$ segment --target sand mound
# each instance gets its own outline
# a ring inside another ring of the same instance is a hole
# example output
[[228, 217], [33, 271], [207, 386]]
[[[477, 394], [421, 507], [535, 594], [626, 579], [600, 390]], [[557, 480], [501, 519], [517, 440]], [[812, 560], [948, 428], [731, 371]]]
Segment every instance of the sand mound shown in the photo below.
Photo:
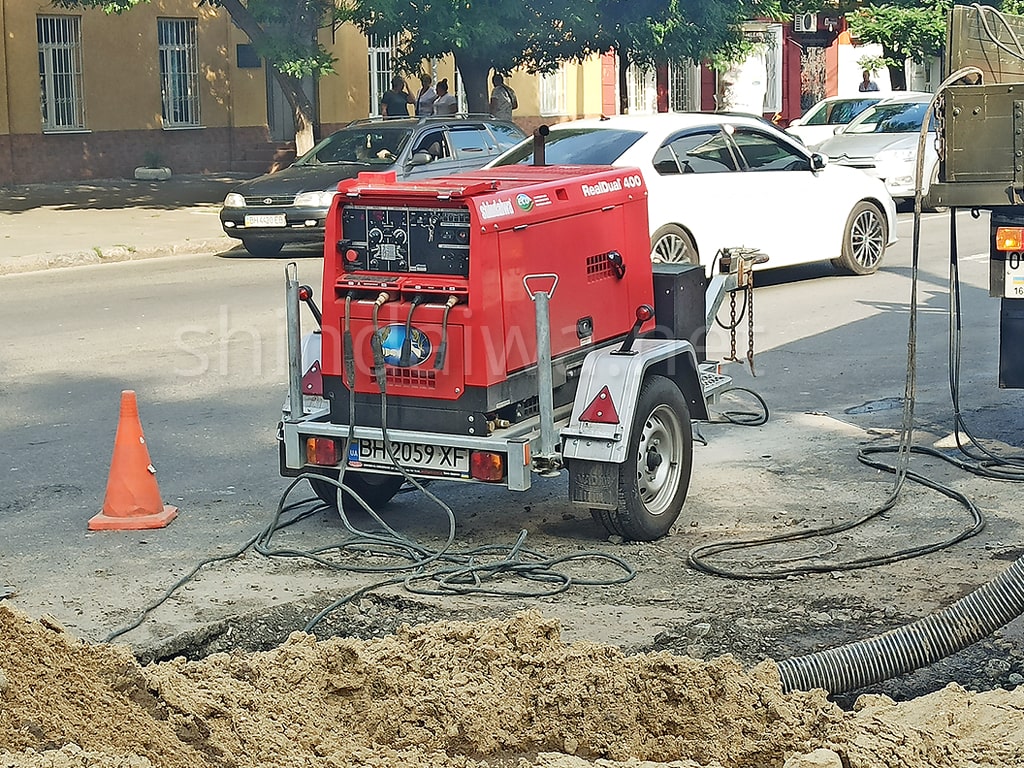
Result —
[[450, 622], [403, 628], [395, 635], [375, 641], [336, 639], [321, 641], [297, 632], [272, 652], [219, 654], [192, 663], [183, 659], [140, 667], [126, 648], [85, 643], [0, 606], [0, 768], [63, 766], [132, 768], [298, 766], [536, 766], [574, 768], [585, 765], [711, 767], [863, 768], [933, 766], [1014, 766], [1024, 765], [1024, 691], [969, 694], [956, 686], [899, 706], [884, 697], [862, 697], [855, 712], [845, 713], [818, 692], [783, 695], [773, 663], [746, 670], [728, 656], [708, 662], [660, 653], [628, 656], [612, 646], [562, 643], [559, 626], [536, 612], [525, 612], [508, 621]]

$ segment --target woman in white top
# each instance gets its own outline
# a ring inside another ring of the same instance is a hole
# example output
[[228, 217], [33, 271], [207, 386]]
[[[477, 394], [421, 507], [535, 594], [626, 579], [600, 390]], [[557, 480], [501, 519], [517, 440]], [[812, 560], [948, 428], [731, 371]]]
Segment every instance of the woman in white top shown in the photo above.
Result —
[[428, 116], [433, 114], [434, 103], [437, 97], [436, 91], [431, 85], [432, 79], [429, 74], [424, 73], [420, 75], [421, 88], [416, 97], [416, 116]]
[[437, 97], [433, 106], [434, 109], [433, 114], [442, 116], [455, 115], [458, 110], [458, 106], [456, 98], [449, 93], [447, 79], [443, 79], [437, 82], [436, 91]]

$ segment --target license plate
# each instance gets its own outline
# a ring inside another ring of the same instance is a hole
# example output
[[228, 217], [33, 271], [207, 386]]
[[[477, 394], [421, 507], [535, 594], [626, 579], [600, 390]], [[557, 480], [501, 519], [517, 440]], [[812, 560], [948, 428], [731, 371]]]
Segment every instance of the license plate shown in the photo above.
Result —
[[244, 223], [245, 227], [286, 227], [286, 218], [285, 214], [247, 214], [244, 219]]
[[[413, 443], [391, 442], [394, 454], [401, 466], [426, 474], [464, 477], [469, 475], [469, 449], [463, 448]], [[367, 467], [390, 468], [394, 466], [384, 442], [380, 440], [361, 439], [349, 447], [349, 467]]]
[[1009, 298], [1024, 298], [1024, 258], [1018, 253], [1006, 253], [1004, 280], [1004, 297]]

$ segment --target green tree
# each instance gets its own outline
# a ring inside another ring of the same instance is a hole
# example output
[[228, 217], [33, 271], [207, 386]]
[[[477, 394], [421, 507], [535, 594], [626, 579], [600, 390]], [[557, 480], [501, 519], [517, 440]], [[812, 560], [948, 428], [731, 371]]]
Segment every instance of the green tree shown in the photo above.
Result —
[[[297, 149], [300, 154], [311, 148], [314, 142], [314, 112], [312, 104], [302, 87], [302, 78], [333, 73], [333, 59], [318, 42], [316, 36], [317, 29], [334, 21], [336, 5], [332, 0], [195, 0], [198, 6], [208, 5], [222, 8], [229, 14], [233, 22], [247, 35], [259, 54], [265, 58], [293, 111]], [[151, 0], [50, 0], [54, 6], [66, 8], [99, 8], [107, 13], [118, 14]]]
[[619, 58], [619, 77], [620, 111], [626, 110], [628, 96], [626, 79], [629, 65], [650, 66], [660, 62], [689, 60], [695, 62], [711, 58], [727, 61], [739, 58], [747, 48], [740, 23], [755, 18], [777, 18], [783, 13], [778, 0], [621, 0], [599, 0], [596, 4], [599, 21], [598, 32], [592, 47], [601, 50], [615, 50]]
[[928, 57], [941, 54], [945, 43], [947, 13], [952, 4], [951, 0], [932, 0], [922, 3], [917, 0], [903, 0], [884, 4], [870, 4], [855, 11], [847, 17], [853, 34], [863, 42], [880, 44], [889, 70], [892, 87], [897, 90], [904, 90], [906, 86], [904, 63], [907, 58], [922, 63]]
[[341, 18], [357, 25], [364, 33], [381, 35], [402, 34], [399, 55], [406, 70], [414, 71], [424, 59], [452, 55], [463, 82], [470, 111], [487, 111], [487, 78], [491, 69], [504, 73], [521, 66], [530, 71], [550, 71], [561, 61], [580, 59], [594, 53], [615, 50], [620, 56], [620, 94], [625, 95], [625, 73], [630, 63], [643, 65], [659, 61], [688, 59], [699, 61], [721, 50], [739, 51], [743, 44], [740, 23], [751, 17], [777, 15], [780, 11], [779, 0], [521, 0], [517, 3], [506, 0], [349, 0], [340, 11]]

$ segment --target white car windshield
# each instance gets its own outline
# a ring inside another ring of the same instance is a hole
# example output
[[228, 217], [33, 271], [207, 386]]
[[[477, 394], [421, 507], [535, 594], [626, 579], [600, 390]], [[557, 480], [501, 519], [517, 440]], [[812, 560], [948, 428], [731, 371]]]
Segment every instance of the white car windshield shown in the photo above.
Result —
[[[847, 134], [868, 133], [908, 133], [920, 131], [925, 116], [928, 110], [928, 103], [914, 102], [881, 103], [867, 109], [848, 124], [843, 133]], [[934, 130], [934, 117], [928, 130]]]
[[[612, 164], [630, 147], [644, 135], [643, 131], [606, 128], [579, 128], [553, 131], [545, 138], [545, 163], [551, 165], [608, 165]], [[495, 162], [495, 166], [533, 163], [533, 140], [527, 140]]]

